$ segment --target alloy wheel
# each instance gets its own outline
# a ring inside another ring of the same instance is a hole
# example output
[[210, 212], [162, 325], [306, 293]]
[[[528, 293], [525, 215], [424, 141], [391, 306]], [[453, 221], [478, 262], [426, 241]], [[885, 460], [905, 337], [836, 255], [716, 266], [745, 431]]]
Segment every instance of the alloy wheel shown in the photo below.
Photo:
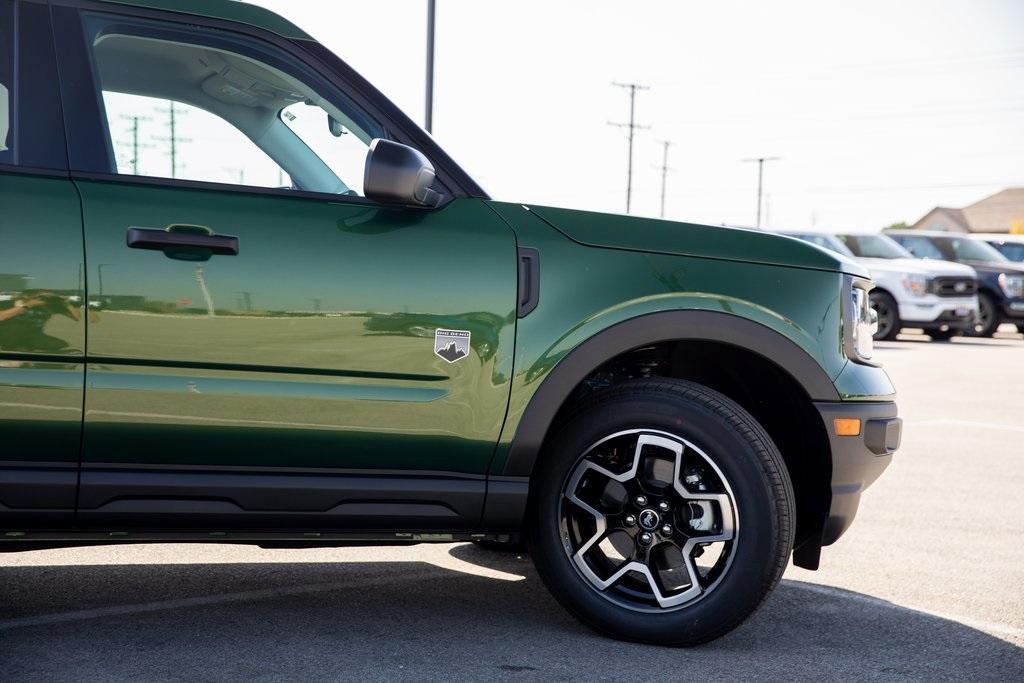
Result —
[[615, 433], [593, 444], [582, 454], [564, 483], [559, 512], [563, 547], [575, 568], [602, 597], [636, 611], [665, 611], [679, 609], [703, 598], [718, 585], [730, 566], [739, 529], [737, 510], [733, 493], [722, 471], [700, 448], [678, 436], [661, 431], [640, 429]]

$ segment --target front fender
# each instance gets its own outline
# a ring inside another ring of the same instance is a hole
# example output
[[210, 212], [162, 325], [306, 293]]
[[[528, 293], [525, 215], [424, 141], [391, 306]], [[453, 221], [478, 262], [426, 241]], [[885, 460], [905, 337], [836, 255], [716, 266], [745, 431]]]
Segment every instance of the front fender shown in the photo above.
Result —
[[[560, 408], [580, 382], [606, 361], [630, 350], [663, 342], [683, 340], [710, 341], [732, 345], [759, 354], [792, 377], [807, 393], [811, 400], [837, 401], [840, 397], [828, 374], [801, 346], [777, 330], [762, 323], [736, 314], [707, 310], [670, 310], [649, 313], [629, 318], [600, 330], [565, 354], [555, 354], [539, 360], [535, 366], [526, 371], [527, 376], [544, 372], [543, 380], [528, 402], [512, 439], [502, 473], [506, 476], [528, 476], [552, 421]], [[561, 359], [553, 366], [547, 367], [555, 355]]]

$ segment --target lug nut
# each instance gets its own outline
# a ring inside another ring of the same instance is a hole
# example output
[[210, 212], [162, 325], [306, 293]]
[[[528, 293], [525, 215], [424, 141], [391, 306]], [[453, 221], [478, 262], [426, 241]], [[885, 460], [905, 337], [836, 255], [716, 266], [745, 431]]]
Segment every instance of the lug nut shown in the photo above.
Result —
[[634, 501], [637, 506], [645, 506], [647, 503], [647, 497], [641, 495], [636, 496]]
[[634, 526], [637, 520], [635, 516], [631, 514], [625, 516], [624, 521], [627, 526]]
[[658, 505], [659, 510], [663, 513], [666, 513], [670, 511], [670, 505], [665, 501], [661, 501]]
[[661, 533], [666, 536], [671, 536], [673, 532], [673, 528], [670, 524], [666, 524], [661, 527]]
[[649, 533], [645, 532], [640, 534], [638, 538], [639, 542], [643, 545], [649, 545], [653, 540], [653, 536]]

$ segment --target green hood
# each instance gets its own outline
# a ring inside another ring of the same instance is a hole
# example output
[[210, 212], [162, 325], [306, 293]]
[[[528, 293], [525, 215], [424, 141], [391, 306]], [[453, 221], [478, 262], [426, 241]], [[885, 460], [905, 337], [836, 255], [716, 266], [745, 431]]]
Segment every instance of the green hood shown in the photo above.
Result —
[[573, 241], [589, 246], [652, 252], [843, 272], [863, 277], [869, 277], [866, 269], [848, 258], [797, 239], [756, 230], [712, 226], [557, 208], [528, 206], [529, 210]]

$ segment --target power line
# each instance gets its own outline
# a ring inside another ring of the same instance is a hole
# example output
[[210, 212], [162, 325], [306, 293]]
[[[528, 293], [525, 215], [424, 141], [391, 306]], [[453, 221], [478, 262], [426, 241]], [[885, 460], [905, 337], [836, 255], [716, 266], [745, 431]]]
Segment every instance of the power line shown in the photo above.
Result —
[[744, 162], [757, 162], [758, 166], [757, 206], [757, 214], [756, 227], [761, 228], [762, 199], [763, 177], [763, 169], [765, 161], [771, 161], [780, 160], [782, 157], [758, 157], [756, 158], [748, 158], [741, 160]]
[[637, 90], [648, 90], [649, 86], [640, 85], [635, 83], [624, 83], [612, 82], [613, 86], [629, 89], [630, 105], [629, 123], [621, 123], [609, 122], [609, 125], [628, 129], [628, 153], [627, 176], [626, 203], [626, 214], [630, 213], [632, 188], [633, 147], [635, 130], [640, 129], [649, 129], [650, 127], [637, 124], [635, 121], [635, 99]]

